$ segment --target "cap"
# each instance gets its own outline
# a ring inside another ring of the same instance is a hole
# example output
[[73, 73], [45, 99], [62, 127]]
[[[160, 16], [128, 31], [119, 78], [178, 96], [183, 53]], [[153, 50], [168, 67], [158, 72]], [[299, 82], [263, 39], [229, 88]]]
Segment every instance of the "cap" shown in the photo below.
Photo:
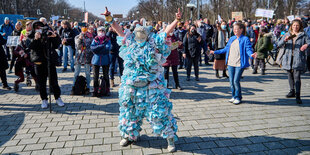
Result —
[[4, 20], [4, 21], [9, 20], [9, 17], [5, 17]]

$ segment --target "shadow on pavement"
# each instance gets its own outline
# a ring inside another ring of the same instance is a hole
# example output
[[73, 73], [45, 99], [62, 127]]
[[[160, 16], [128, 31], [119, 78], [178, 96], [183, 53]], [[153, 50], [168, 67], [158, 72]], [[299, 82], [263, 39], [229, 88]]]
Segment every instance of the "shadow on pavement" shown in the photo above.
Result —
[[20, 127], [24, 121], [25, 115], [24, 113], [18, 113], [16, 114], [12, 114], [8, 115], [0, 116], [0, 147], [7, 142], [15, 135], [17, 131]]
[[[178, 152], [188, 152], [198, 154], [239, 154], [243, 153], [266, 154], [286, 154], [295, 155], [303, 152], [304, 151], [310, 151], [310, 140], [303, 140], [282, 138], [265, 136], [253, 136], [249, 137], [240, 138], [228, 137], [179, 137], [179, 139], [176, 143], [176, 148]], [[158, 137], [150, 137], [146, 135], [142, 135], [139, 141], [131, 145], [135, 145], [147, 148], [164, 149], [167, 147], [167, 143], [165, 139]]]

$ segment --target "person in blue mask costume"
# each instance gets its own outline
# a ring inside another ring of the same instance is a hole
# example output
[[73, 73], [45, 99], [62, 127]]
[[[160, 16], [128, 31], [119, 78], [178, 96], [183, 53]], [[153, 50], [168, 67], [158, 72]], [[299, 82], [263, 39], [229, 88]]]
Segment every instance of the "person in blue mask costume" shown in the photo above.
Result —
[[167, 148], [169, 152], [173, 152], [176, 150], [174, 143], [177, 139], [176, 133], [177, 131], [177, 123], [171, 112], [173, 104], [168, 100], [171, 92], [167, 87], [167, 82], [164, 78], [164, 70], [162, 65], [170, 54], [170, 49], [166, 42], [167, 33], [168, 34], [172, 33], [177, 24], [181, 19], [181, 13], [179, 9], [175, 20], [162, 32], [157, 34], [152, 32], [152, 26], [139, 26], [137, 25], [133, 33], [124, 34], [121, 28], [113, 19], [107, 8], [104, 14], [106, 17], [106, 21], [110, 22], [111, 26], [117, 33], [119, 35], [117, 39], [120, 46], [120, 56], [124, 61], [124, 69], [119, 90], [119, 101], [120, 107], [119, 124], [119, 128], [121, 135], [123, 138], [120, 143], [121, 146], [126, 146], [131, 143], [137, 141], [140, 134], [143, 118], [147, 119], [153, 129], [153, 133], [157, 136], [161, 136], [168, 140], [168, 147]]

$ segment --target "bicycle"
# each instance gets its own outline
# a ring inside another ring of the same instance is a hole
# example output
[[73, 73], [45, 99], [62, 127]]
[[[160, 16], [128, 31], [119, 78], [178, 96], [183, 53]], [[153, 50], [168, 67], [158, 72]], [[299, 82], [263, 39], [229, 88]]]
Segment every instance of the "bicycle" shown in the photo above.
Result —
[[269, 51], [268, 52], [266, 60], [267, 63], [272, 66], [277, 66], [278, 64], [276, 62], [277, 57], [278, 53], [278, 49], [279, 50], [275, 44], [273, 50]]

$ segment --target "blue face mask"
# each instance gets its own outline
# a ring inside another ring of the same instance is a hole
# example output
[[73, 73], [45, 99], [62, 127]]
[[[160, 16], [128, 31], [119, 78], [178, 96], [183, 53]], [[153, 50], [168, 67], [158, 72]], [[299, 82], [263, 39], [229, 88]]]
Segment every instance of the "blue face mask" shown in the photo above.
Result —
[[226, 25], [221, 25], [221, 28], [224, 30], [226, 30]]
[[256, 26], [255, 25], [255, 29], [258, 29], [260, 27]]

